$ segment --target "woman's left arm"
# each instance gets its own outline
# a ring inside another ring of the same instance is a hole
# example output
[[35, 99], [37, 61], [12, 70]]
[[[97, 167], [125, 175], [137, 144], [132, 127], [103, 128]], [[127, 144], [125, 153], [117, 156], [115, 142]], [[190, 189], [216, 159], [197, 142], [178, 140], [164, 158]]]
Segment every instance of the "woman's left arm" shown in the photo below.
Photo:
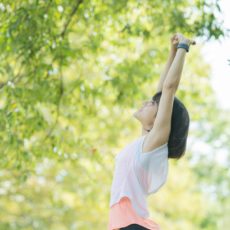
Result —
[[163, 91], [162, 90], [163, 84], [167, 74], [173, 61], [176, 54], [177, 48], [176, 49], [178, 42], [178, 40], [175, 33], [171, 38], [171, 46], [169, 55], [165, 66], [163, 71], [160, 76], [160, 78], [157, 88], [157, 92]]

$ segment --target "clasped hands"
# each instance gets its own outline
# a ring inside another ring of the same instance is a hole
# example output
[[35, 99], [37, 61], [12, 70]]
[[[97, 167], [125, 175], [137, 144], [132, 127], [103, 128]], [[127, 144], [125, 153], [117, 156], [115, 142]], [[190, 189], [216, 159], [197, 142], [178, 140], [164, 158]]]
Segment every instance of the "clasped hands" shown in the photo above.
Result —
[[195, 45], [196, 43], [196, 41], [192, 39], [189, 39], [184, 36], [180, 33], [175, 33], [170, 39], [171, 43], [171, 47], [173, 51], [176, 51], [177, 49], [177, 45], [180, 43], [184, 43], [190, 46], [191, 45]]

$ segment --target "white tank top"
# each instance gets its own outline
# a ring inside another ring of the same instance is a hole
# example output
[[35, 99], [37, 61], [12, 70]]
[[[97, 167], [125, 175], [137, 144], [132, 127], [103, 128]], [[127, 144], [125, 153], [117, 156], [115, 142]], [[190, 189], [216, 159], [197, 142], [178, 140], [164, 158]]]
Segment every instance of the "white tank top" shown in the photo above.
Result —
[[143, 146], [143, 142], [146, 135], [144, 135], [136, 139], [132, 142], [127, 145], [116, 155], [115, 160], [115, 168], [111, 190], [110, 203], [110, 207], [118, 202], [124, 195], [130, 198], [133, 207], [137, 214], [142, 217], [147, 218], [149, 217], [149, 214], [146, 201], [146, 197], [151, 194], [157, 192], [162, 185], [166, 182], [168, 171], [168, 144], [166, 143], [151, 151], [142, 153]]

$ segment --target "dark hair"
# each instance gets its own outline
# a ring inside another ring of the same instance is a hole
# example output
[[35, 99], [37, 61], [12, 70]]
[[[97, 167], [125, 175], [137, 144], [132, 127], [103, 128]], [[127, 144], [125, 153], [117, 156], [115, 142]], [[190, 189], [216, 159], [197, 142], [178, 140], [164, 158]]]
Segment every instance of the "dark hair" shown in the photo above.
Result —
[[[189, 123], [190, 121], [189, 114], [186, 108], [182, 102], [175, 96], [174, 97], [173, 108], [172, 112], [171, 123], [171, 129], [168, 142], [168, 158], [174, 158], [178, 159], [182, 157], [185, 153], [189, 128]], [[151, 98], [159, 105], [160, 100], [162, 93], [162, 91], [155, 93], [155, 95]]]

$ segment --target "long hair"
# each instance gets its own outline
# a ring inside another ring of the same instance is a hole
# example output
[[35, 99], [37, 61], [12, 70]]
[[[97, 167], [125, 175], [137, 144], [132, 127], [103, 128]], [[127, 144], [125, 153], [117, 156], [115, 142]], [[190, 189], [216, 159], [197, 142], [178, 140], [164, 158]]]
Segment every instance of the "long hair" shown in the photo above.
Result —
[[[186, 108], [182, 102], [176, 97], [174, 96], [173, 108], [172, 112], [171, 123], [171, 129], [168, 142], [168, 158], [174, 158], [178, 159], [182, 157], [185, 153], [187, 144], [187, 140], [189, 128], [190, 119], [189, 114]], [[155, 94], [152, 98], [157, 104], [159, 106], [160, 99], [162, 94], [162, 91], [160, 91]]]

